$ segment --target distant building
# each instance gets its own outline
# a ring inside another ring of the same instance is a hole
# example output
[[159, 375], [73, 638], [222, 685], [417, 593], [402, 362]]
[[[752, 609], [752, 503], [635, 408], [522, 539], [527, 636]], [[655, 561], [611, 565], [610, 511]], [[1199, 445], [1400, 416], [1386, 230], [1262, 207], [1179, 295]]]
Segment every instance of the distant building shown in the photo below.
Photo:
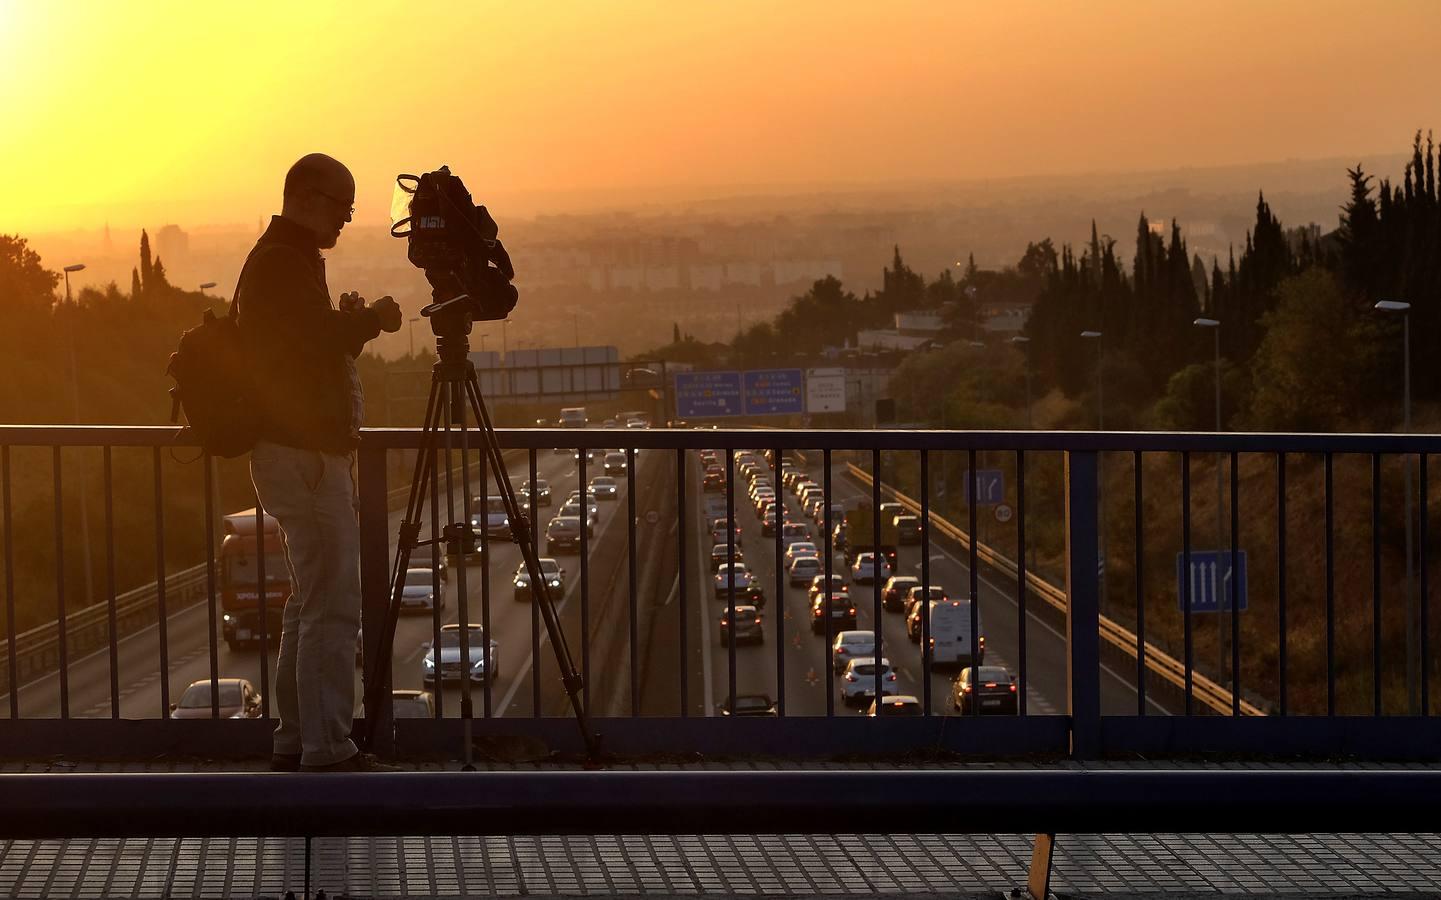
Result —
[[156, 234], [154, 240], [155, 253], [173, 270], [175, 263], [183, 261], [189, 256], [189, 239], [187, 234], [176, 225], [170, 224], [162, 227]]

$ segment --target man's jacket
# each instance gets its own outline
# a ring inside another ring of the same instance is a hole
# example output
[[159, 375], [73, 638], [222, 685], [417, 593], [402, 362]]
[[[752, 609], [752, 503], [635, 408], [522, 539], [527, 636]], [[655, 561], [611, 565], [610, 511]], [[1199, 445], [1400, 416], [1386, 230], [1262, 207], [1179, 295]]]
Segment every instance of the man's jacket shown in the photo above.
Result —
[[343, 454], [354, 448], [358, 440], [351, 412], [351, 378], [347, 356], [358, 356], [366, 342], [376, 337], [380, 330], [378, 316], [371, 310], [341, 311], [333, 307], [325, 279], [324, 262], [310, 230], [276, 215], [247, 258], [237, 299], [240, 331], [253, 351], [256, 394], [261, 423], [258, 438], [290, 446]]

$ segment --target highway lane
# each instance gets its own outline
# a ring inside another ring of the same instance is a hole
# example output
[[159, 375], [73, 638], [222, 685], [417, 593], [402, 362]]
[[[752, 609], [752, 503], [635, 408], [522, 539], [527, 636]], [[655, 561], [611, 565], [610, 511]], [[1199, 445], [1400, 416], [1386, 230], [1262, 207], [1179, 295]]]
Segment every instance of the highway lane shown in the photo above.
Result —
[[[492, 542], [489, 578], [492, 634], [499, 643], [499, 676], [491, 688], [491, 715], [530, 715], [532, 711], [532, 604], [514, 602], [511, 578], [521, 558], [519, 548], [508, 542]], [[121, 718], [153, 718], [169, 714], [162, 702], [159, 627], [152, 626], [117, 642]], [[210, 678], [209, 624], [206, 603], [170, 616], [166, 622], [169, 700], [175, 703], [189, 683]], [[109, 650], [105, 648], [69, 662], [68, 671], [69, 714], [73, 717], [105, 718], [110, 715]], [[403, 615], [397, 628], [392, 680], [397, 688], [421, 688], [422, 659], [434, 632], [431, 615]], [[538, 476], [549, 480], [554, 504], [538, 508], [539, 527], [543, 527], [578, 481], [574, 454], [542, 451], [537, 456]], [[30, 718], [60, 717], [60, 678], [57, 672], [20, 688], [20, 716]], [[580, 666], [581, 642], [574, 607], [579, 605], [580, 564], [577, 554], [558, 556], [568, 575], [565, 596], [557, 599], [567, 625], [567, 638]], [[217, 671], [220, 677], [244, 676], [260, 687], [260, 655], [254, 650], [231, 651], [217, 635]], [[596, 535], [590, 541], [592, 562], [598, 544], [616, 529], [623, 547], [626, 500], [625, 480], [621, 477], [618, 500], [601, 502]], [[479, 564], [469, 567], [470, 619], [478, 624], [484, 615]], [[540, 625], [543, 694], [557, 694], [550, 648]], [[458, 621], [458, 579], [453, 575], [444, 586], [443, 624]], [[445, 715], [458, 715], [460, 684], [448, 682], [439, 693]], [[510, 476], [519, 482], [529, 475], [525, 458], [510, 464]], [[475, 716], [485, 715], [485, 690], [478, 684], [473, 697]], [[391, 512], [388, 533], [396, 534], [404, 511]], [[429, 566], [429, 548], [421, 548], [411, 565]], [[430, 519], [428, 505], [421, 540], [428, 539]], [[601, 472], [598, 464], [587, 464], [587, 479]], [[602, 603], [596, 585], [592, 584], [591, 605]], [[458, 517], [461, 488], [457, 477], [454, 487]], [[477, 496], [479, 488], [473, 467], [471, 493]], [[272, 649], [269, 669], [273, 681], [275, 658]], [[357, 697], [362, 673], [356, 667]], [[445, 501], [443, 479], [440, 487], [442, 507]]]
[[[745, 561], [762, 583], [769, 601], [763, 612], [766, 641], [763, 645], [740, 645], [732, 652], [719, 643], [718, 627], [727, 604], [714, 599], [708, 567], [712, 543], [700, 512], [704, 499], [698, 501], [692, 514], [697, 522], [690, 579], [701, 588], [689, 596], [695, 612], [689, 637], [692, 678], [701, 688], [691, 692], [691, 714], [712, 714], [731, 692], [732, 668], [738, 693], [764, 693], [778, 699], [782, 680], [787, 715], [858, 715], [840, 701], [839, 679], [829, 669], [830, 651], [823, 636], [812, 634], [806, 588], [784, 586], [782, 602], [776, 603], [774, 538], [761, 535], [761, 524], [745, 494], [745, 479], [737, 474], [736, 521], [740, 524]], [[1032, 715], [1061, 715], [1066, 708], [1066, 652], [1064, 636], [1028, 610], [1026, 630], [1025, 712]], [[925, 681], [929, 681], [931, 711], [950, 715], [952, 671], [933, 672], [926, 680], [918, 645], [908, 640], [902, 612], [880, 612], [882, 651], [896, 669], [898, 690], [924, 699]], [[979, 587], [981, 626], [987, 640], [986, 663], [1002, 665], [1020, 674], [1018, 608], [1013, 590], [997, 585], [982, 575]], [[969, 592], [969, 567], [955, 552], [933, 543], [930, 572], [931, 583], [963, 597]], [[1127, 715], [1135, 713], [1136, 696], [1133, 683], [1108, 668], [1102, 676], [1102, 707], [1104, 714]], [[850, 479], [841, 463], [832, 469], [834, 501], [848, 505], [871, 501], [870, 489]], [[850, 585], [860, 630], [875, 630], [874, 592], [870, 585]], [[897, 573], [921, 576], [920, 546], [902, 546], [899, 551]], [[783, 486], [780, 490], [795, 521], [807, 521], [794, 497]], [[842, 553], [835, 554], [832, 570], [850, 579]], [[699, 468], [693, 464], [689, 482], [700, 498]], [[823, 482], [820, 465], [808, 466], [814, 481]], [[820, 547], [821, 527], [811, 525], [812, 536]], [[1151, 702], [1151, 712], [1164, 714], [1167, 710]]]

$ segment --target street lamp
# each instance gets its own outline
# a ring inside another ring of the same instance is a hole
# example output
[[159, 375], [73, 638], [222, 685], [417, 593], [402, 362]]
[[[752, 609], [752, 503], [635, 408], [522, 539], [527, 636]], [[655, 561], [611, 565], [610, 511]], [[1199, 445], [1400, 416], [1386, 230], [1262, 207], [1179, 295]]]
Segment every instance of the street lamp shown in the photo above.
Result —
[[414, 357], [414, 329], [413, 327], [415, 323], [421, 321], [421, 317], [413, 317], [408, 319], [409, 325], [409, 356]]
[[1030, 343], [1030, 338], [1020, 335], [1010, 337], [1010, 343], [1021, 349], [1025, 362], [1025, 382], [1027, 417], [1027, 429], [1034, 429], [1032, 403], [1031, 374], [1031, 362], [1028, 344]]
[[213, 288], [217, 286], [216, 282], [211, 281], [199, 284], [199, 289], [203, 296], [206, 290]]
[[[1219, 434], [1222, 429], [1221, 406], [1221, 390], [1220, 321], [1212, 318], [1199, 317], [1193, 320], [1193, 326], [1212, 329], [1214, 341], [1215, 392], [1215, 431]], [[1222, 453], [1218, 448], [1216, 462], [1216, 549], [1217, 559], [1221, 558], [1225, 544], [1225, 530], [1223, 518], [1224, 501], [1222, 468], [1223, 464]], [[1223, 679], [1226, 671], [1226, 652], [1225, 645], [1227, 630], [1223, 624], [1224, 616], [1217, 614], [1219, 659], [1217, 673]], [[1234, 572], [1235, 560], [1229, 566], [1229, 572]], [[1217, 602], [1219, 611], [1221, 605], [1219, 596]], [[1231, 610], [1229, 614], [1234, 616], [1237, 611]]]
[[[80, 486], [81, 526], [84, 540], [82, 544], [85, 573], [87, 604], [93, 603], [94, 599], [91, 569], [90, 532], [88, 525], [88, 507], [83, 466], [79, 472]], [[74, 343], [74, 319], [67, 326], [71, 394], [74, 423], [78, 425], [80, 421], [80, 412], [78, 394], [78, 379]], [[82, 271], [87, 267], [83, 262], [62, 267], [65, 280], [67, 306], [72, 304], [69, 274]]]
[[1103, 348], [1102, 339], [1104, 334], [1100, 331], [1088, 330], [1080, 333], [1080, 337], [1087, 339], [1095, 339], [1097, 344], [1097, 361], [1096, 372], [1098, 407], [1098, 430], [1104, 430], [1103, 382], [1102, 378]]
[[[1413, 562], [1411, 457], [1408, 453], [1404, 458], [1405, 526], [1406, 583], [1407, 605], [1406, 624], [1408, 708], [1413, 716], [1418, 710], [1416, 655], [1414, 644], [1416, 640], [1415, 603], [1413, 592]], [[1409, 329], [1410, 302], [1394, 300], [1383, 300], [1374, 303], [1374, 309], [1384, 313], [1401, 313], [1403, 321], [1403, 432], [1409, 433], [1411, 424]]]

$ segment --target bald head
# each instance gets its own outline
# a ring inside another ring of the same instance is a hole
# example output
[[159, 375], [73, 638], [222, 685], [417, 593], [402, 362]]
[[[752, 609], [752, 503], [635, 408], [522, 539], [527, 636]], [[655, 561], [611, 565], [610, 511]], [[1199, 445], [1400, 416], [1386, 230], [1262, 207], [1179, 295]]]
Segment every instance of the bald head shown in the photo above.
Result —
[[294, 163], [287, 173], [284, 184], [282, 216], [303, 226], [315, 233], [319, 247], [327, 249], [335, 246], [341, 229], [350, 221], [355, 193], [355, 181], [349, 170], [335, 158], [320, 153], [311, 153]]

